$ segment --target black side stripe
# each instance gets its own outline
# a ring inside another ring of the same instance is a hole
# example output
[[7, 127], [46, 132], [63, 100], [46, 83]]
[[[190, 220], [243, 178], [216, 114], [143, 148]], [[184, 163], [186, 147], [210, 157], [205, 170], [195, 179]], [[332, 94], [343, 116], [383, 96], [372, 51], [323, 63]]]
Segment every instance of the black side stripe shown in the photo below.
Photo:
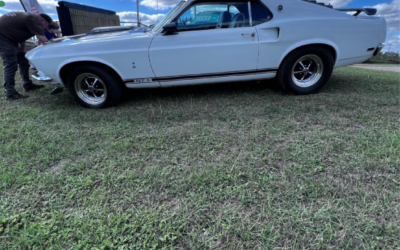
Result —
[[260, 69], [260, 70], [240, 71], [228, 72], [220, 73], [206, 74], [186, 75], [181, 76], [165, 77], [156, 78], [155, 80], [157, 80], [161, 82], [173, 81], [182, 80], [192, 80], [206, 78], [214, 78], [219, 77], [234, 76], [247, 75], [251, 74], [270, 73], [275, 72], [278, 70], [276, 69]]
[[[273, 73], [277, 72], [278, 68], [271, 68], [269, 69], [248, 70], [246, 71], [236, 71], [219, 73], [207, 74], [197, 74], [189, 75], [173, 76], [167, 77], [153, 78], [153, 82], [154, 81], [166, 82], [171, 81], [188, 80], [192, 80], [206, 78], [211, 78], [224, 77], [231, 76], [250, 75], [266, 73]], [[136, 79], [130, 79], [124, 81], [125, 83], [132, 82]], [[147, 79], [151, 79], [150, 77]]]

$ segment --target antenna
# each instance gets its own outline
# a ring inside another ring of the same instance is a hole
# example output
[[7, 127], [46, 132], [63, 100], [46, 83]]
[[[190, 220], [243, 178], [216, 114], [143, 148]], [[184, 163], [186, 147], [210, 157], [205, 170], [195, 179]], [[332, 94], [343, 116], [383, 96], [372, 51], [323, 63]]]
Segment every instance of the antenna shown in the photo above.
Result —
[[137, 19], [138, 27], [140, 27], [140, 23], [139, 8], [139, 0], [135, 0], [137, 1]]

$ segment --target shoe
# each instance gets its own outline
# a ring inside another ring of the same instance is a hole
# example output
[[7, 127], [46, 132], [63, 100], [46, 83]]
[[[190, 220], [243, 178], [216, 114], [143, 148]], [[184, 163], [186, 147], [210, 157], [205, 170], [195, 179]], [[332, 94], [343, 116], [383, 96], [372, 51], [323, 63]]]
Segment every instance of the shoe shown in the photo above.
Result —
[[18, 93], [13, 93], [15, 94], [11, 94], [6, 96], [6, 100], [11, 100], [9, 101], [15, 100], [28, 98], [30, 96], [25, 96]]
[[24, 87], [24, 91], [27, 92], [34, 90], [39, 89], [44, 87], [44, 85], [40, 85], [34, 84], [33, 83], [31, 84], [26, 87]]

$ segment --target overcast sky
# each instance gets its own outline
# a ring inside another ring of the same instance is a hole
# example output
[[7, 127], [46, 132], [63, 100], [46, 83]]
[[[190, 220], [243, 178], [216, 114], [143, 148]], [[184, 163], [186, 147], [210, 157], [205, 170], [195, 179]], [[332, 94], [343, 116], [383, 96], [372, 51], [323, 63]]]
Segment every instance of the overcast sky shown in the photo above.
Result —
[[[390, 51], [399, 52], [400, 46], [400, 0], [318, 0], [321, 2], [329, 3], [336, 7], [373, 7], [378, 9], [378, 15], [386, 18], [388, 25], [388, 30], [387, 45], [385, 50], [389, 50], [389, 44], [391, 44]], [[132, 0], [68, 0], [68, 1], [110, 10], [116, 11], [120, 17], [121, 21], [136, 21], [136, 1]], [[179, 0], [140, 0], [140, 15], [142, 23], [151, 24], [155, 23], [163, 17]], [[55, 19], [58, 19], [56, 8], [58, 1], [52, 0], [39, 0], [43, 10]], [[10, 11], [23, 10], [19, 0], [2, 0], [6, 3], [6, 7], [0, 7], [0, 15]]]

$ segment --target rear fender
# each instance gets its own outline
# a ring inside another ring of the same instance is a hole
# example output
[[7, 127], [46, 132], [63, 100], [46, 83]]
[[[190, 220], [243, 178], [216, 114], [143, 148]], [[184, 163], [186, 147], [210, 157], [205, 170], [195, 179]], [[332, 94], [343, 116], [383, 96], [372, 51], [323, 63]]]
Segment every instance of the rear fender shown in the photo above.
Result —
[[323, 45], [332, 47], [335, 51], [336, 53], [337, 54], [332, 56], [334, 56], [335, 64], [340, 56], [340, 51], [337, 45], [332, 42], [328, 40], [322, 39], [312, 39], [308, 40], [302, 41], [296, 43], [291, 46], [283, 53], [281, 58], [280, 59], [280, 65], [286, 57], [292, 52], [297, 49], [301, 47], [308, 46], [312, 46]]

